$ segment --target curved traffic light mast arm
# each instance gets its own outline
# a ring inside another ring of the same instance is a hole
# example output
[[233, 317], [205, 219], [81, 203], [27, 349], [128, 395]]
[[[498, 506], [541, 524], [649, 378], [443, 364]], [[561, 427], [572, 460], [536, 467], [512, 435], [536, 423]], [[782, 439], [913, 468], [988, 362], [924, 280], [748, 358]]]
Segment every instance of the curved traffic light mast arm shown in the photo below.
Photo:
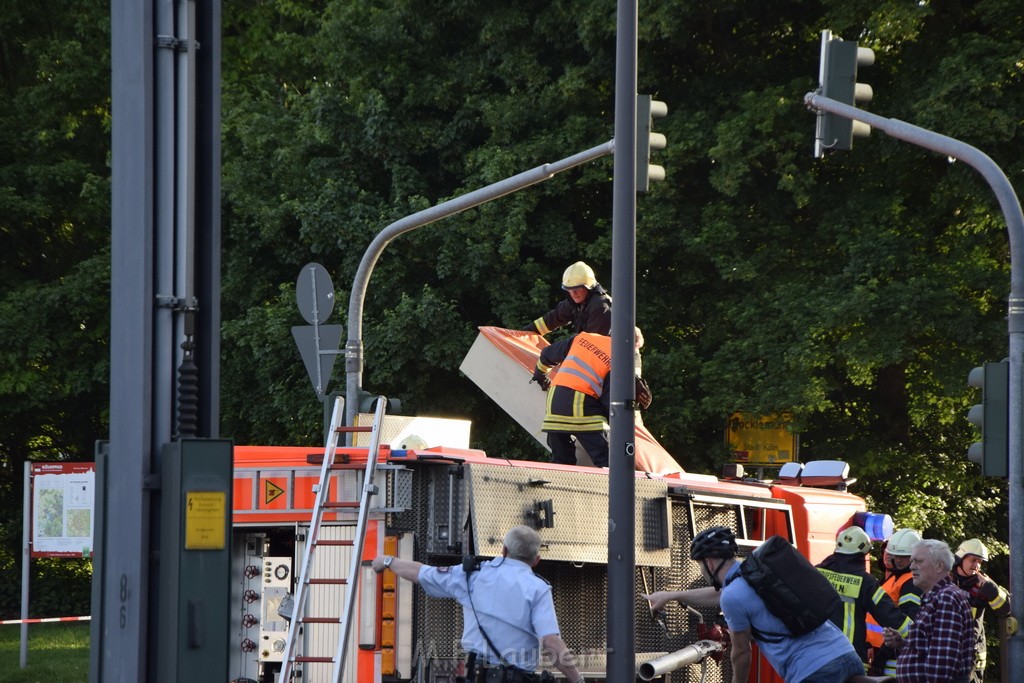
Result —
[[546, 180], [561, 172], [614, 153], [614, 144], [613, 140], [561, 160], [543, 165], [444, 202], [401, 219], [387, 226], [375, 237], [364, 253], [353, 281], [348, 310], [348, 336], [345, 349], [346, 373], [346, 425], [353, 425], [358, 409], [362, 370], [362, 319], [365, 296], [370, 276], [379, 257], [391, 240], [404, 233]]
[[[1006, 175], [988, 155], [963, 142], [899, 120], [881, 117], [812, 92], [803, 99], [810, 109], [829, 112], [854, 121], [860, 121], [880, 130], [893, 137], [962, 161], [980, 171], [996, 195], [1007, 225], [1010, 250], [1011, 286], [1008, 304], [1009, 367], [1009, 403], [1008, 448], [1010, 586], [1024, 586], [1024, 454], [1024, 341], [1024, 220], [1020, 203]], [[1009, 670], [1014, 671], [1024, 667], [1024, 633], [1017, 631], [1008, 638]], [[1013, 614], [1019, 624], [1024, 618], [1024, 601], [1018, 600], [1012, 603]]]

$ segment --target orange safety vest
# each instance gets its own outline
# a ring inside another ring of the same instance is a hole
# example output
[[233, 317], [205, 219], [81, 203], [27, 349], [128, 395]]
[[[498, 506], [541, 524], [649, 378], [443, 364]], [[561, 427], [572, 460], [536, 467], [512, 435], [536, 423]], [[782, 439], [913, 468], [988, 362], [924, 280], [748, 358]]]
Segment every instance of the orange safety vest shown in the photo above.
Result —
[[[906, 582], [912, 579], [912, 575], [909, 571], [897, 577], [891, 576], [882, 583], [881, 587], [892, 599], [895, 604], [899, 607], [902, 588]], [[866, 617], [866, 636], [868, 644], [875, 648], [880, 648], [883, 644], [883, 629], [874, 619], [869, 613]]]
[[566, 387], [597, 398], [601, 398], [604, 380], [610, 370], [611, 358], [611, 340], [609, 336], [590, 333], [579, 333], [571, 344], [568, 355], [560, 365], [557, 373], [552, 381], [553, 385]]

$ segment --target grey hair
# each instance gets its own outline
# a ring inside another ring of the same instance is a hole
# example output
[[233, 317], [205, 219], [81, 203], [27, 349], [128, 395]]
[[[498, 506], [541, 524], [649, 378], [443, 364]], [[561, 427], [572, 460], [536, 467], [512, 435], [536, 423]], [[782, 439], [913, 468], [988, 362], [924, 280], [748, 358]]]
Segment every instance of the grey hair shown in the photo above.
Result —
[[531, 564], [539, 554], [541, 540], [537, 531], [529, 527], [520, 525], [512, 528], [507, 532], [504, 541], [509, 557]]
[[941, 540], [929, 539], [925, 539], [920, 541], [913, 546], [913, 550], [920, 548], [926, 551], [930, 559], [943, 565], [947, 572], [951, 571], [954, 565], [955, 560], [954, 556], [947, 543]]

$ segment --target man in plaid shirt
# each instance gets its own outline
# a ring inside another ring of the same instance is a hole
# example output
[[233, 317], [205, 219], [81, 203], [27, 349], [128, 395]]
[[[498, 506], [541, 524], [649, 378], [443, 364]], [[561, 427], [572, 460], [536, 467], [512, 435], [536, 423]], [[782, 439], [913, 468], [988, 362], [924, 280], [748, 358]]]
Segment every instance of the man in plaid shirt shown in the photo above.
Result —
[[913, 547], [911, 561], [912, 580], [923, 592], [921, 607], [906, 639], [887, 627], [884, 632], [885, 644], [897, 651], [897, 677], [900, 683], [968, 683], [974, 663], [975, 651], [974, 623], [967, 594], [953, 583], [949, 575], [954, 563], [954, 557], [947, 544], [936, 540], [922, 540]]

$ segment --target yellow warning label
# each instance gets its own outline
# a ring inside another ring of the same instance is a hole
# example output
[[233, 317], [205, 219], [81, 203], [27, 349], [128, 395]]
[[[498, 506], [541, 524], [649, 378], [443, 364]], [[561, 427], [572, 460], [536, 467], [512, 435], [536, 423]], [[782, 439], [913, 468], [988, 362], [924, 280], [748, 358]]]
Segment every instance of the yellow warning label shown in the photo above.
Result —
[[265, 480], [265, 489], [264, 504], [268, 505], [277, 498], [281, 496], [284, 492], [283, 488], [275, 484], [269, 480]]
[[185, 538], [185, 549], [200, 550], [220, 550], [225, 548], [226, 511], [226, 492], [206, 492], [188, 491], [186, 495]]

